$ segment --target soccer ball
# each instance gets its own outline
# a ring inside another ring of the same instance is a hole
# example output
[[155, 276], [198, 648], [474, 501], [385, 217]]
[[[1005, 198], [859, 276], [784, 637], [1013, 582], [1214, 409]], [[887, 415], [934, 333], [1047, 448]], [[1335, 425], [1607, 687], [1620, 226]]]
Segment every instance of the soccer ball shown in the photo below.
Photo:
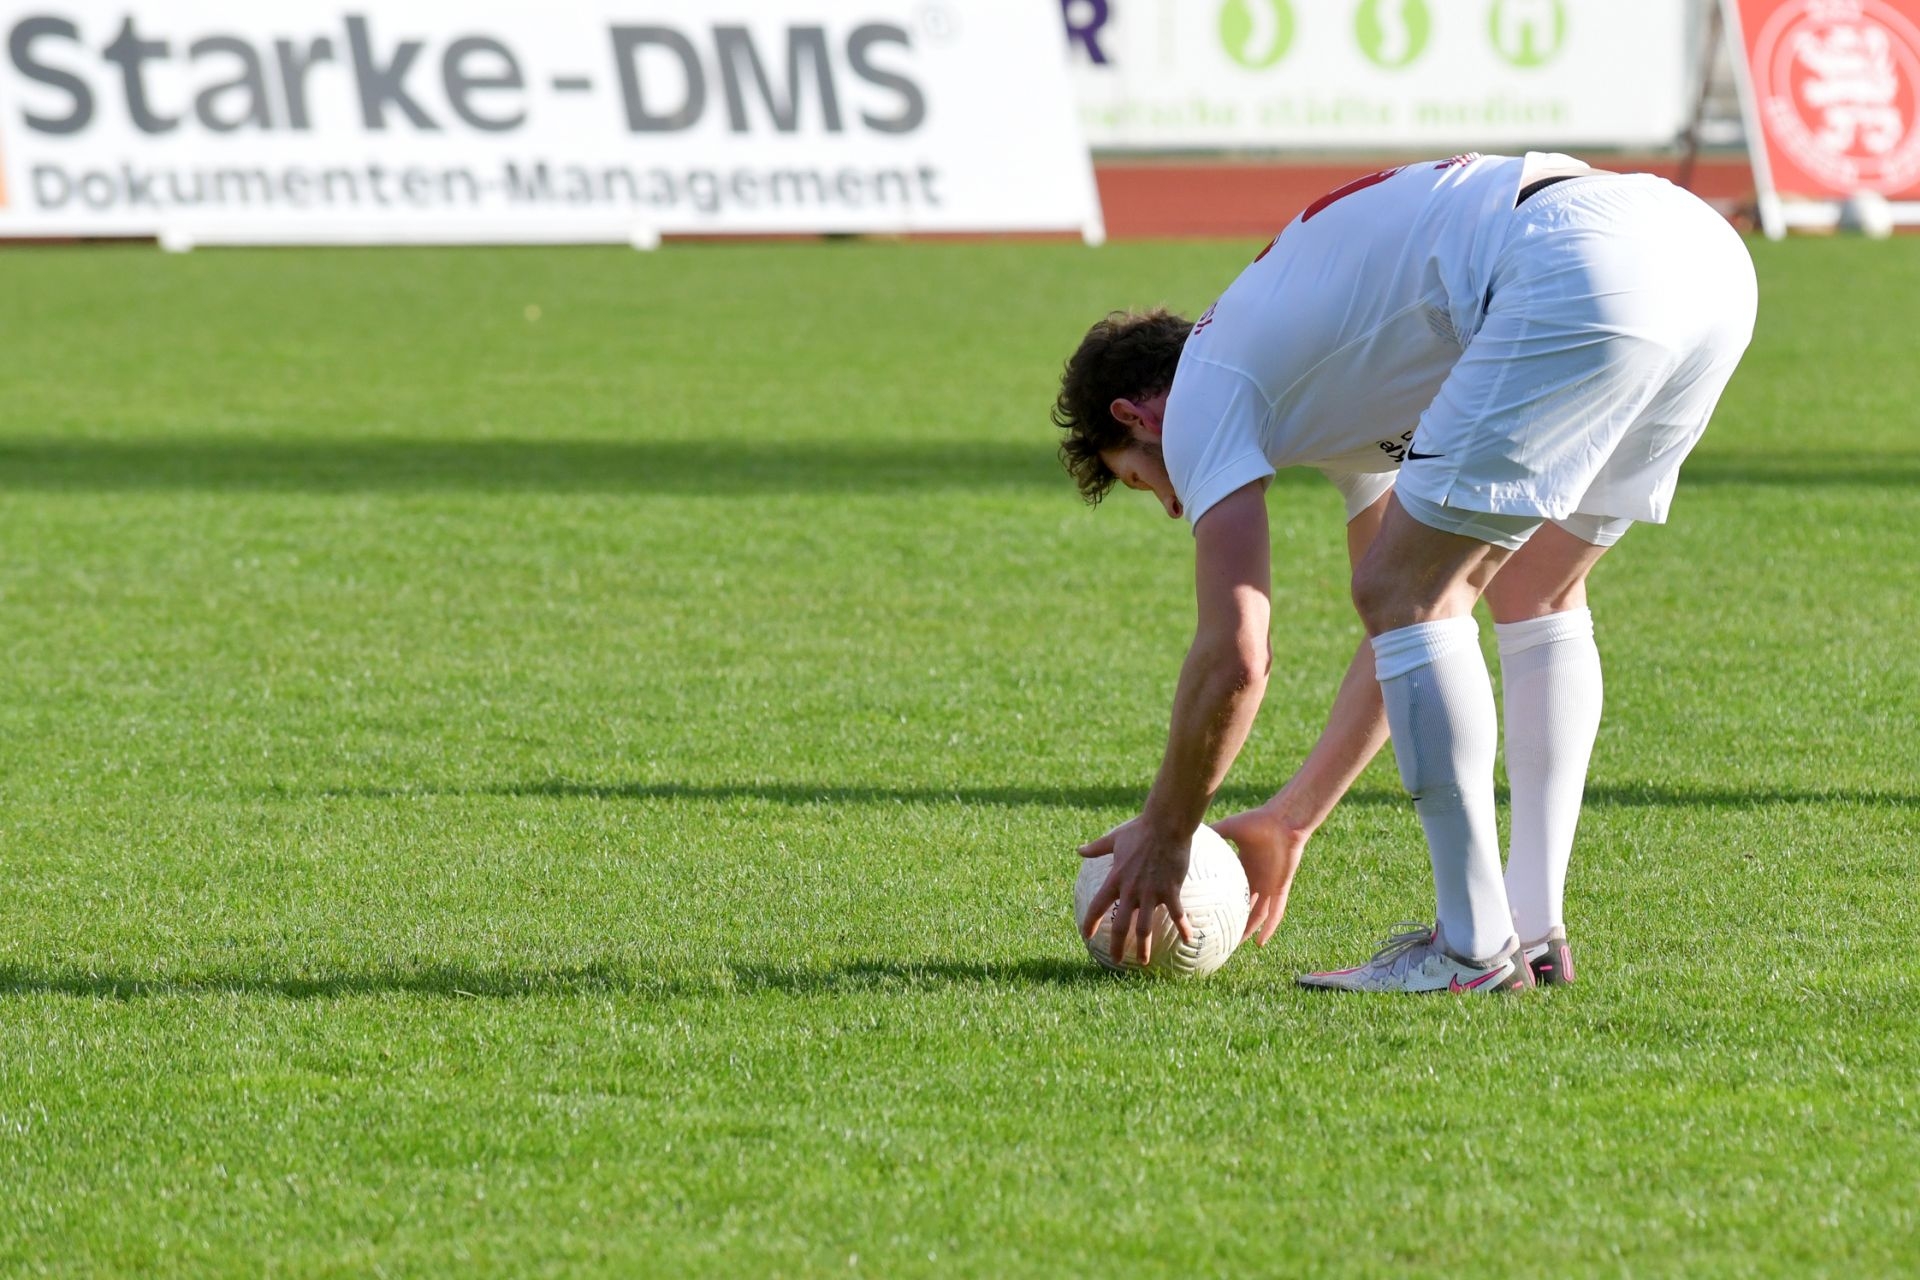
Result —
[[[1239, 859], [1227, 842], [1208, 826], [1200, 826], [1192, 839], [1189, 868], [1180, 897], [1194, 936], [1191, 944], [1182, 941], [1164, 906], [1156, 910], [1149, 971], [1184, 977], [1202, 977], [1223, 966], [1238, 946], [1250, 913], [1249, 883]], [[1083, 860], [1074, 887], [1074, 917], [1076, 929], [1112, 868], [1112, 854]], [[1137, 941], [1123, 965], [1112, 954], [1112, 915], [1110, 911], [1086, 944], [1092, 957], [1106, 969], [1140, 972]]]

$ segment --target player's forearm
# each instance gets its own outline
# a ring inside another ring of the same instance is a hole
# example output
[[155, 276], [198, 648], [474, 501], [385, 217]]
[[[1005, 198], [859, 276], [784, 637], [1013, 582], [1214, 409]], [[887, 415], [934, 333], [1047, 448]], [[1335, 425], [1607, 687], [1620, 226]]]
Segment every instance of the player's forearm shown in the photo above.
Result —
[[1266, 687], [1270, 661], [1263, 636], [1258, 641], [1245, 637], [1210, 643], [1197, 639], [1184, 664], [1176, 696], [1166, 751], [1143, 814], [1146, 824], [1173, 837], [1184, 837], [1199, 825], [1214, 794], [1219, 788], [1250, 731]]
[[1363, 639], [1350, 663], [1329, 714], [1328, 723], [1300, 769], [1268, 804], [1282, 822], [1293, 829], [1310, 832], [1318, 828], [1388, 739], [1388, 731], [1370, 643]]

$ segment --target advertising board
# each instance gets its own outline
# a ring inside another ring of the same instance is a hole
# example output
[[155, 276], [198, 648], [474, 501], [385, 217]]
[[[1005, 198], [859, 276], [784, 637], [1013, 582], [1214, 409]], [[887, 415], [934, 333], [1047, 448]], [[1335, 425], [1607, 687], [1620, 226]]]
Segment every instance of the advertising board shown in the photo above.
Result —
[[661, 234], [1067, 230], [1102, 237], [1090, 162], [1076, 122], [1053, 0], [858, 0], [728, 0], [699, 7], [653, 0], [544, 6], [426, 0], [375, 6], [311, 0], [125, 0], [0, 4], [0, 236], [158, 235], [173, 245], [212, 241], [651, 241]]
[[1061, 0], [1087, 138], [1098, 149], [1432, 148], [1436, 152], [1504, 147], [1642, 146], [1671, 144], [1687, 124], [1693, 66], [1689, 7], [1676, 0]]

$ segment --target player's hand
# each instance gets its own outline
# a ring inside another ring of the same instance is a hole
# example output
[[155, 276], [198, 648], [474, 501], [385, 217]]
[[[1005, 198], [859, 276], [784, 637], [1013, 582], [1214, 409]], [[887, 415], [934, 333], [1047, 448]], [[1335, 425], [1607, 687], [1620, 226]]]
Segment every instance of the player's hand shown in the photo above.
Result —
[[1109, 909], [1114, 912], [1112, 933], [1114, 961], [1123, 963], [1136, 938], [1140, 965], [1150, 961], [1155, 910], [1164, 906], [1184, 942], [1193, 943], [1193, 931], [1181, 904], [1180, 893], [1190, 862], [1191, 833], [1184, 839], [1170, 839], [1151, 830], [1137, 817], [1079, 848], [1080, 856], [1090, 858], [1113, 854], [1109, 875], [1092, 900], [1080, 925], [1083, 937], [1091, 938]]
[[1257, 943], [1264, 947], [1283, 918], [1291, 885], [1312, 831], [1285, 824], [1273, 811], [1264, 806], [1244, 811], [1210, 825], [1235, 846], [1248, 877], [1251, 909], [1241, 942], [1258, 934]]

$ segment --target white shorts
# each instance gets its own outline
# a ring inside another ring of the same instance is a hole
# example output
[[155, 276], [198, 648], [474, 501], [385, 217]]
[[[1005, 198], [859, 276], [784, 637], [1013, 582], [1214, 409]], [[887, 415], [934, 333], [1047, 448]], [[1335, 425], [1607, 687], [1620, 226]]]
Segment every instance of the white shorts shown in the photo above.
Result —
[[[1398, 492], [1397, 499], [1405, 510], [1417, 520], [1431, 528], [1468, 537], [1510, 550], [1519, 550], [1544, 521], [1531, 515], [1496, 514], [1441, 506], [1409, 493]], [[1575, 513], [1551, 523], [1581, 541], [1604, 548], [1614, 546], [1634, 522], [1630, 519]]]
[[1449, 525], [1421, 517], [1421, 509], [1522, 518], [1490, 522], [1491, 538], [1464, 526], [1450, 529], [1502, 545], [1519, 545], [1540, 520], [1559, 521], [1584, 540], [1607, 546], [1632, 521], [1664, 522], [1682, 461], [1695, 445], [1752, 335], [1758, 293], [1750, 257], [1736, 232], [1709, 206], [1662, 179], [1646, 175], [1597, 175], [1557, 183], [1519, 206], [1494, 270], [1485, 320], [1418, 424], [1395, 486], [1410, 514], [1438, 528]]

